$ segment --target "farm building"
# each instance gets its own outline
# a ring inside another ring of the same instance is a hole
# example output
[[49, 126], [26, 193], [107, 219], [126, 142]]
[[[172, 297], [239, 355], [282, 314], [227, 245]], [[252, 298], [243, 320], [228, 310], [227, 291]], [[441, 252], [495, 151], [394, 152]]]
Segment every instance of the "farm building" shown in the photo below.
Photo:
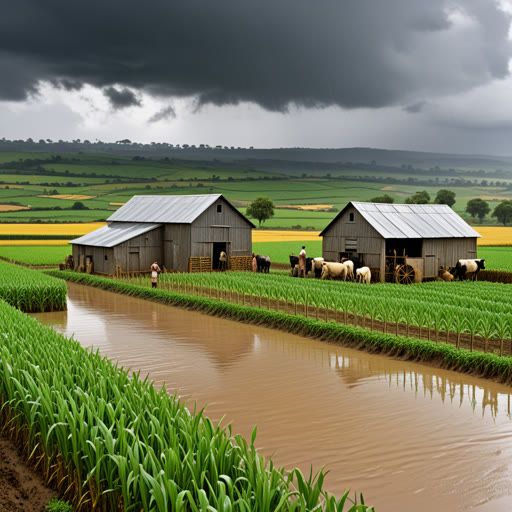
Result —
[[75, 266], [92, 263], [95, 272], [106, 273], [148, 271], [154, 260], [169, 270], [185, 272], [192, 270], [208, 271], [219, 267], [219, 258], [221, 251], [225, 251], [232, 265], [236, 266], [249, 261], [252, 251], [252, 230], [255, 226], [240, 213], [220, 194], [205, 195], [159, 196], [134, 196], [107, 219], [107, 225], [86, 235], [71, 241]]
[[397, 268], [402, 272], [406, 266], [414, 269], [413, 280], [417, 282], [425, 278], [434, 278], [438, 276], [439, 268], [454, 266], [459, 259], [471, 259], [477, 256], [477, 239], [481, 236], [447, 205], [393, 204], [350, 202], [319, 235], [323, 237], [323, 257], [328, 261], [339, 261], [341, 257], [359, 256], [362, 265], [369, 266], [376, 281], [382, 282], [395, 280]]

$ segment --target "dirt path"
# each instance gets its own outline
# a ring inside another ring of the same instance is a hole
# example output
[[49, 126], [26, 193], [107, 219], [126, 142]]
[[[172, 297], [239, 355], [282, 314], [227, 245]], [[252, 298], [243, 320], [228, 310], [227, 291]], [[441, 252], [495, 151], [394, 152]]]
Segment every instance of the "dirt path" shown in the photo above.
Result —
[[55, 491], [46, 487], [42, 476], [38, 473], [30, 468], [19, 454], [17, 449], [13, 442], [0, 435], [0, 512], [41, 512], [46, 510], [46, 505], [51, 498], [58, 497]]

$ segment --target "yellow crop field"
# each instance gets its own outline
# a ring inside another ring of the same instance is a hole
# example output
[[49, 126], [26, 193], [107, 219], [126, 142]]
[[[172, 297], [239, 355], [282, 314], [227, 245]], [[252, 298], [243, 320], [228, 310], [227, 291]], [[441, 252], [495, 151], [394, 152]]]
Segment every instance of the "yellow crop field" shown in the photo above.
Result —
[[84, 235], [107, 224], [104, 222], [94, 222], [92, 223], [76, 223], [54, 224], [46, 224], [42, 223], [32, 224], [0, 224], [0, 235]]
[[29, 209], [28, 207], [15, 205], [6, 205], [0, 204], [0, 212], [17, 211], [21, 210], [25, 210]]
[[58, 246], [67, 245], [69, 241], [67, 240], [30, 240], [0, 240], [0, 246]]
[[333, 207], [332, 203], [329, 205], [281, 205], [275, 206], [275, 208], [280, 209], [297, 209], [307, 211], [312, 211], [328, 209]]
[[484, 227], [472, 226], [483, 238], [478, 239], [478, 246], [501, 246], [512, 245], [512, 227]]
[[75, 194], [56, 194], [54, 195], [39, 195], [38, 197], [50, 198], [57, 199], [80, 200], [83, 200], [95, 198], [96, 196], [79, 195]]
[[269, 242], [292, 241], [322, 240], [319, 236], [320, 231], [296, 231], [274, 230], [257, 230], [252, 232], [252, 242]]
[[109, 204], [112, 206], [121, 206], [127, 203], [110, 202]]

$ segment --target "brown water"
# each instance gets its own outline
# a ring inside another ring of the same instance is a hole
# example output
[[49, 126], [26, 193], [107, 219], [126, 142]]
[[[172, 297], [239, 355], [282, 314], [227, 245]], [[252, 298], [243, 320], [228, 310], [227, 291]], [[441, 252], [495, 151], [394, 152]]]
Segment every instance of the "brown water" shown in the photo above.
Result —
[[326, 480], [327, 489], [339, 495], [347, 488], [364, 493], [366, 502], [376, 506], [377, 512], [420, 511], [510, 510], [512, 506], [512, 432], [510, 388], [479, 379], [331, 345], [269, 329], [242, 324], [69, 283], [68, 311], [34, 315], [60, 332], [76, 338], [85, 347], [93, 346], [122, 365], [146, 373], [159, 385], [165, 381], [166, 389], [202, 406], [208, 404], [207, 413], [213, 420], [225, 417], [233, 426], [233, 431], [249, 438], [254, 424], [258, 425], [257, 445], [263, 455], [273, 454], [276, 464], [308, 471], [311, 463], [316, 470], [325, 465], [330, 472]]

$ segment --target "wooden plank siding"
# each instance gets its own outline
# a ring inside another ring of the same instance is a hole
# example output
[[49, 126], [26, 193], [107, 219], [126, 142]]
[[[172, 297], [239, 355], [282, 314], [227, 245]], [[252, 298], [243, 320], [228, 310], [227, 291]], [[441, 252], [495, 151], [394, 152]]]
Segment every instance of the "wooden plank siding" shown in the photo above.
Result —
[[152, 263], [155, 261], [161, 263], [163, 259], [163, 250], [162, 246], [163, 232], [162, 228], [156, 228], [124, 242], [114, 247], [114, 267], [119, 266], [122, 271], [149, 271]]
[[[322, 255], [327, 261], [339, 261], [339, 254], [348, 250], [359, 253], [362, 258], [362, 263], [371, 268], [380, 270], [380, 281], [384, 283], [385, 273], [385, 260], [386, 240], [362, 216], [353, 206], [349, 206], [331, 226], [323, 232]], [[424, 260], [424, 277], [429, 278], [437, 277], [439, 266], [454, 266], [459, 259], [472, 258], [477, 258], [477, 238], [440, 238], [438, 239], [423, 239], [422, 250], [422, 256]], [[349, 220], [353, 214], [353, 220]]]
[[122, 271], [149, 271], [151, 264], [155, 261], [168, 270], [187, 272], [189, 268], [189, 257], [213, 258], [213, 242], [225, 242], [228, 256], [252, 256], [252, 224], [223, 198], [219, 198], [190, 224], [180, 223], [168, 223], [124, 242], [112, 248], [73, 245], [73, 255], [77, 266], [81, 255], [92, 255], [96, 272], [114, 273], [118, 265]]

